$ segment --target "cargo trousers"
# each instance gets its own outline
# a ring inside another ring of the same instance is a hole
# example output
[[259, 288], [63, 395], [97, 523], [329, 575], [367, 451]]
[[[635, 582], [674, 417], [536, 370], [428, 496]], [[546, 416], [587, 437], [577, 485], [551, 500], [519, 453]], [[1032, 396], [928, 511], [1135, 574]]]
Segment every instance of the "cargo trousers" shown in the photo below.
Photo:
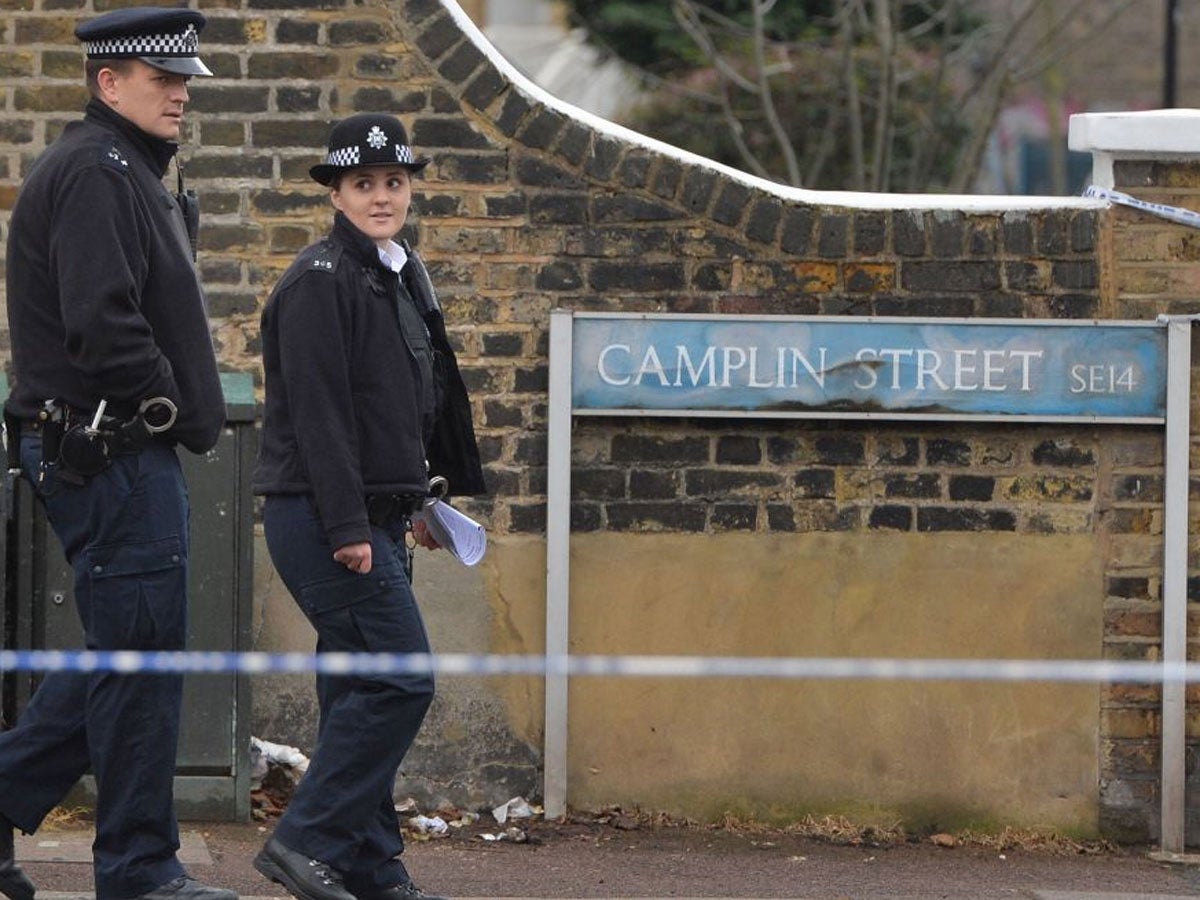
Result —
[[[94, 877], [97, 900], [122, 900], [147, 893], [186, 873], [176, 855], [179, 845], [173, 790], [182, 697], [183, 674], [54, 671], [46, 674], [13, 728], [0, 734], [0, 812], [22, 831], [31, 833], [89, 769], [97, 783]], [[21, 438], [21, 472], [32, 484], [73, 571], [75, 604], [88, 650], [175, 651], [185, 649], [187, 625], [188, 536], [189, 505], [185, 481], [174, 447], [154, 443], [139, 452], [116, 455], [105, 470], [84, 480], [63, 478], [55, 463], [43, 468], [41, 436], [29, 433]]]
[[[399, 858], [403, 845], [393, 795], [396, 773], [419, 730], [434, 695], [434, 677], [428, 672], [333, 674], [318, 672], [316, 679], [320, 715], [316, 745], [307, 769], [273, 836], [288, 848], [325, 863], [342, 873], [347, 891], [365, 899], [411, 879]], [[294, 599], [317, 633], [317, 653], [428, 654], [431, 646], [410, 584], [411, 564], [405, 537], [407, 522], [401, 518], [386, 526], [372, 525], [372, 567], [369, 573], [354, 573], [335, 560], [312, 498], [306, 495], [267, 495], [264, 506], [264, 529], [271, 561]]]

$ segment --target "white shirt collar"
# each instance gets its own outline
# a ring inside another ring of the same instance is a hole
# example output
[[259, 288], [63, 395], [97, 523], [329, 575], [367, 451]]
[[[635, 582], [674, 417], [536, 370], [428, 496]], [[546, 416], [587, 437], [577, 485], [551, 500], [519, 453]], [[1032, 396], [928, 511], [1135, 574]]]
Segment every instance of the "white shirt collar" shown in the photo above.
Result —
[[398, 273], [401, 271], [407, 262], [407, 254], [403, 247], [398, 244], [394, 241], [389, 240], [386, 247], [381, 247], [378, 251], [381, 262], [393, 272]]

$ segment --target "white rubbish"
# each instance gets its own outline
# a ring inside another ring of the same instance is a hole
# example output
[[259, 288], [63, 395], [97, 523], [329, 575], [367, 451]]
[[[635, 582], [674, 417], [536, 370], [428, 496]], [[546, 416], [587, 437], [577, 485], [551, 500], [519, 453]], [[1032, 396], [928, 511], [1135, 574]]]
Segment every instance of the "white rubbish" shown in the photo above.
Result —
[[418, 834], [443, 835], [447, 833], [449, 827], [445, 821], [440, 816], [428, 817], [424, 815], [418, 815], [408, 819], [408, 824], [411, 829]]
[[511, 799], [504, 804], [493, 809], [492, 813], [497, 823], [503, 824], [510, 818], [527, 818], [534, 815], [534, 810], [524, 798], [519, 796]]
[[503, 832], [498, 834], [486, 833], [479, 834], [479, 838], [487, 842], [506, 841], [511, 841], [515, 843], [526, 843], [528, 840], [528, 835], [520, 829], [514, 826], [511, 826]]
[[306, 772], [310, 760], [300, 750], [294, 747], [278, 744], [251, 736], [250, 743], [251, 784], [258, 787], [269, 770], [271, 763], [288, 769], [294, 781], [298, 781]]

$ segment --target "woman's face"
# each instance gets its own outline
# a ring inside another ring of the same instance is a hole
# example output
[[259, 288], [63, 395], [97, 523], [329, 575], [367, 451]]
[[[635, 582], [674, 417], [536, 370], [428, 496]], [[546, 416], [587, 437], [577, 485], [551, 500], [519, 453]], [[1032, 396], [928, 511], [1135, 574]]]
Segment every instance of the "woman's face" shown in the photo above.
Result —
[[401, 230], [405, 223], [411, 199], [411, 180], [409, 170], [402, 166], [366, 166], [346, 172], [331, 190], [331, 200], [334, 207], [341, 212], [361, 231], [367, 235], [378, 245], [383, 246]]

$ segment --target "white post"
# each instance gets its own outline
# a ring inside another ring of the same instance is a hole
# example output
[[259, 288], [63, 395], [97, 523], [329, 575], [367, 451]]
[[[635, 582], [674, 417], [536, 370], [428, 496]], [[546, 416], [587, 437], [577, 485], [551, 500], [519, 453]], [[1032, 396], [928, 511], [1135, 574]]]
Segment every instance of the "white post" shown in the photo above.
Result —
[[1169, 317], [1168, 322], [1164, 505], [1163, 619], [1162, 623], [1164, 679], [1162, 687], [1161, 778], [1161, 850], [1168, 853], [1183, 853], [1185, 845], [1185, 783], [1186, 718], [1184, 673], [1187, 649], [1187, 590], [1191, 339], [1192, 321], [1190, 317]]
[[546, 647], [544, 750], [544, 814], [547, 819], [558, 818], [566, 814], [567, 779], [568, 677], [566, 664], [569, 654], [569, 568], [572, 390], [572, 313], [568, 310], [553, 310], [550, 323], [547, 474]]

